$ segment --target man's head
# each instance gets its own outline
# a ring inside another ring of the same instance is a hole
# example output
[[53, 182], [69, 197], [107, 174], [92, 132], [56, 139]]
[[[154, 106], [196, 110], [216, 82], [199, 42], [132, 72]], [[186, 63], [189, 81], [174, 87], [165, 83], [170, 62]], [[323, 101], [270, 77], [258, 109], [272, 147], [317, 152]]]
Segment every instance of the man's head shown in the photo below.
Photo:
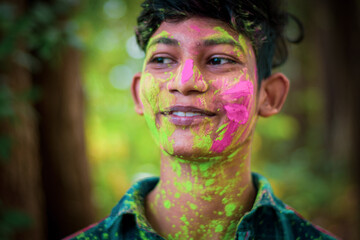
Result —
[[184, 0], [180, 1], [168, 0], [146, 0], [142, 5], [144, 9], [138, 19], [137, 40], [146, 55], [142, 72], [134, 76], [132, 90], [137, 112], [143, 114], [152, 132], [164, 153], [186, 159], [205, 161], [209, 159], [231, 157], [235, 152], [249, 147], [257, 116], [270, 116], [279, 112], [286, 98], [289, 86], [287, 78], [280, 73], [271, 75], [271, 66], [285, 60], [287, 53], [284, 43], [283, 30], [286, 14], [280, 11], [277, 1], [254, 0], [238, 1]]
[[251, 42], [255, 52], [258, 72], [258, 82], [270, 76], [272, 67], [282, 64], [287, 59], [287, 51], [283, 34], [284, 27], [287, 21], [288, 14], [283, 11], [280, 5], [280, 0], [181, 0], [147, 0], [142, 4], [143, 10], [138, 18], [138, 25], [136, 33], [138, 43], [145, 52], [150, 38], [163, 22], [172, 22], [181, 21], [193, 17], [204, 17], [217, 19], [225, 23], [239, 33], [247, 37]]

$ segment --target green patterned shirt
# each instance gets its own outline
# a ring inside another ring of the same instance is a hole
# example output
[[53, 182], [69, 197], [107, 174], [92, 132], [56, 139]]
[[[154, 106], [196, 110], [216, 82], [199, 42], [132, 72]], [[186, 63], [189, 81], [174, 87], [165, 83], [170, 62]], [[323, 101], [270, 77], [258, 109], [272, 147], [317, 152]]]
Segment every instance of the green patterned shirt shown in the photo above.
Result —
[[[317, 240], [334, 239], [338, 239], [330, 233], [302, 218], [298, 213], [274, 196], [270, 185], [267, 179], [256, 173], [252, 174], [254, 185], [257, 191], [257, 195], [252, 209], [248, 212], [239, 220], [235, 239], [254, 239], [258, 240], [265, 239], [275, 239], [273, 240], [288, 239], [300, 240], [307, 239]], [[103, 220], [84, 229], [66, 238], [67, 239], [129, 239], [133, 240], [138, 239], [148, 239], [152, 240], [159, 239], [164, 239], [155, 232], [145, 218], [144, 201], [147, 194], [155, 187], [159, 180], [158, 178], [149, 178], [140, 181], [134, 184], [114, 208], [109, 216]]]

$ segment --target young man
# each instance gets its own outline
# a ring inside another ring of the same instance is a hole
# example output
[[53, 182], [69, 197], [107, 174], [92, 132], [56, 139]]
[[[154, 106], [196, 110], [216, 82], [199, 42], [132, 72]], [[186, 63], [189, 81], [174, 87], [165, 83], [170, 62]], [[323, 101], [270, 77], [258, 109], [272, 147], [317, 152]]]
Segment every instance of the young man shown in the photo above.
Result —
[[134, 75], [132, 91], [137, 113], [144, 116], [161, 150], [161, 179], [154, 178], [143, 180], [135, 184], [124, 196], [106, 219], [70, 237], [76, 239], [335, 239], [327, 233], [303, 219], [273, 195], [270, 185], [264, 177], [250, 172], [250, 153], [253, 133], [258, 116], [269, 117], [279, 112], [286, 98], [289, 87], [289, 80], [281, 73], [271, 74], [271, 66], [277, 61], [286, 59], [283, 30], [287, 15], [279, 10], [277, 1], [251, 0], [223, 1], [195, 0], [182, 1], [168, 0], [148, 0], [142, 5], [144, 9], [138, 20], [137, 40], [146, 53], [142, 72]]

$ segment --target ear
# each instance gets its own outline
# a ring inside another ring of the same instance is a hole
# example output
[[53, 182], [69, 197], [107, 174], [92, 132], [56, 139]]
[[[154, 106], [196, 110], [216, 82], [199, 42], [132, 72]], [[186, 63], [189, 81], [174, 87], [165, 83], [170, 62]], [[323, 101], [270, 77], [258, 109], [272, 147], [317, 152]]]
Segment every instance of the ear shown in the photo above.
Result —
[[289, 89], [289, 81], [286, 76], [281, 73], [275, 73], [270, 76], [266, 79], [262, 81], [260, 88], [259, 95], [258, 114], [264, 117], [268, 117], [278, 113], [281, 109], [286, 99]]
[[135, 105], [135, 110], [139, 115], [143, 115], [143, 105], [140, 98], [140, 87], [141, 73], [136, 73], [133, 78], [131, 87], [131, 91], [132, 95]]

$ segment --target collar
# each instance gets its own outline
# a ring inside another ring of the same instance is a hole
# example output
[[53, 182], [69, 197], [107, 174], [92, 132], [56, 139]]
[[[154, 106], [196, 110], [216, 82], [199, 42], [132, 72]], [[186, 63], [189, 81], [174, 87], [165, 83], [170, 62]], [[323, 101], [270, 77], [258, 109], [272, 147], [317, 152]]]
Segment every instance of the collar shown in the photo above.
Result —
[[[120, 201], [113, 209], [110, 216], [105, 219], [105, 224], [108, 228], [117, 220], [123, 221], [124, 216], [131, 215], [133, 216], [138, 226], [146, 231], [155, 233], [148, 222], [145, 217], [145, 210], [144, 206], [146, 197], [155, 187], [159, 181], [159, 177], [152, 177], [143, 179], [137, 182], [128, 190]], [[266, 178], [257, 173], [252, 173], [253, 184], [257, 191], [256, 197], [252, 209], [241, 218], [239, 222], [238, 229], [248, 229], [248, 227], [253, 221], [257, 211], [265, 208], [268, 209], [270, 208], [277, 218], [281, 218], [283, 216], [279, 212], [289, 211], [284, 204], [278, 199], [274, 195], [270, 184]]]
[[104, 221], [108, 221], [104, 224], [108, 227], [114, 224], [116, 220], [122, 221], [125, 216], [129, 215], [133, 216], [136, 222], [139, 227], [150, 232], [154, 232], [155, 233], [146, 219], [145, 214], [145, 199], [148, 194], [153, 190], [159, 181], [159, 177], [152, 177], [143, 179], [137, 182], [127, 191], [123, 197], [119, 202], [113, 209], [109, 217]]

